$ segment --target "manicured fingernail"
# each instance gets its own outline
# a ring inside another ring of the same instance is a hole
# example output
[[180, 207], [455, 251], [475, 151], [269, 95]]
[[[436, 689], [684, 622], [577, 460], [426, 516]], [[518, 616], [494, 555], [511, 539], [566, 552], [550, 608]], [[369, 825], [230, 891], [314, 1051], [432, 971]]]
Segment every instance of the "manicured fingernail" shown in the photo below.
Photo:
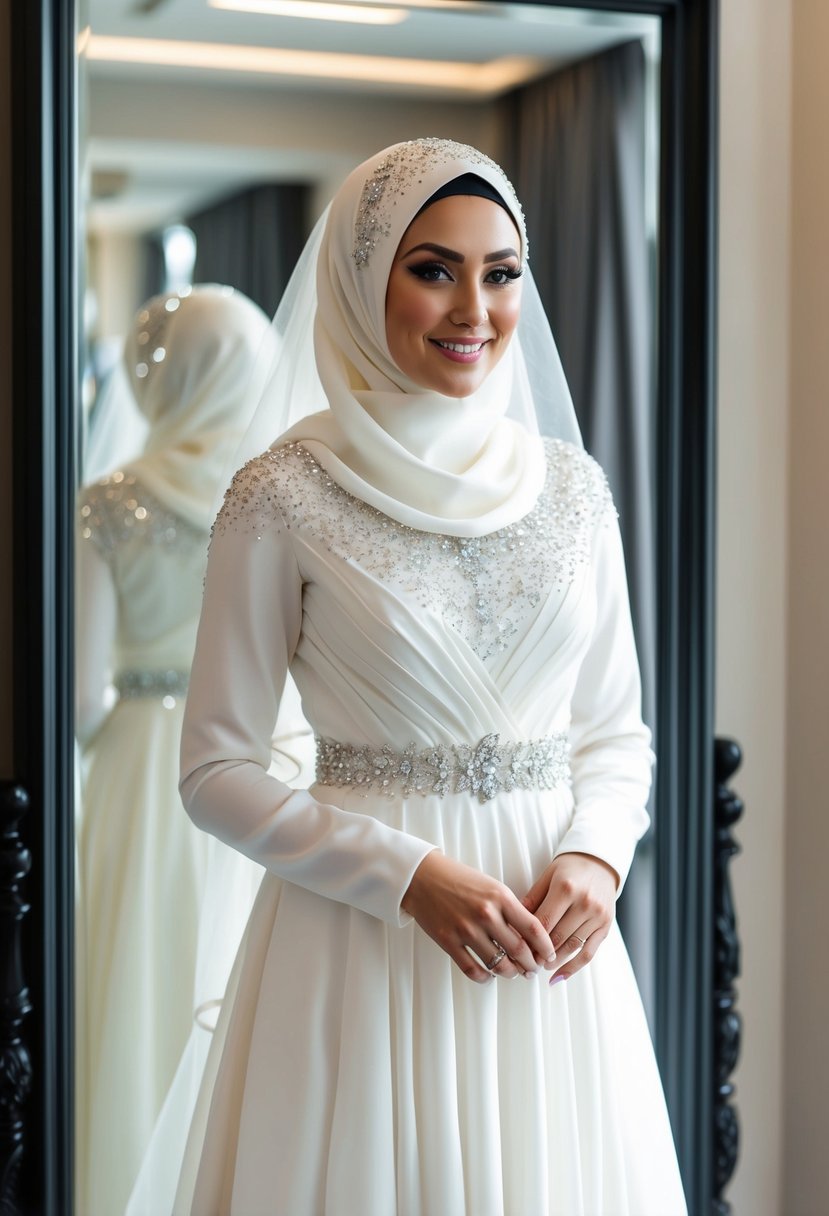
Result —
[[522, 974], [525, 979], [532, 980], [536, 978], [536, 971], [526, 971], [522, 973]]
[[557, 975], [552, 978], [549, 982], [549, 986], [553, 986], [559, 982], [566, 981], [569, 977], [565, 975]]
[[553, 953], [548, 956], [546, 960], [547, 963], [551, 963], [555, 961], [556, 957], [556, 955], [554, 951]]

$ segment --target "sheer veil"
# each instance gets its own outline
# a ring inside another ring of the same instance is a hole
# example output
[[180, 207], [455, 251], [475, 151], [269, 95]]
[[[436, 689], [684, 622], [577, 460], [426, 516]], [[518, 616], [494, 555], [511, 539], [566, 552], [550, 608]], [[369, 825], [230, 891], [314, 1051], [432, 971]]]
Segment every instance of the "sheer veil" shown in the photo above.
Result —
[[[272, 359], [268, 350], [260, 358], [267, 359], [270, 367], [257, 369], [256, 378], [267, 384], [241, 443], [226, 464], [216, 508], [237, 470], [273, 445], [312, 409], [324, 409], [325, 397], [314, 355], [313, 321], [317, 305], [316, 276], [321, 242], [330, 209], [330, 203], [316, 222], [284, 292], [273, 321], [276, 354]], [[525, 267], [521, 317], [515, 340], [523, 356], [517, 363], [529, 392], [515, 391], [507, 415], [535, 434], [563, 439], [579, 447], [584, 446], [560, 356], [529, 264]], [[526, 408], [531, 399], [533, 410]]]
[[[336, 223], [348, 229], [360, 228], [364, 199], [355, 202], [366, 182], [377, 181], [377, 166], [385, 166], [403, 150], [423, 144], [452, 150], [429, 174], [421, 168], [422, 183], [408, 191], [413, 200], [386, 224], [388, 246], [393, 252], [411, 217], [432, 191], [429, 184], [442, 183], [470, 168], [487, 177], [512, 204], [513, 213], [523, 233], [523, 214], [509, 182], [498, 167], [473, 149], [444, 140], [423, 140], [392, 146], [356, 169], [316, 223], [297, 264], [274, 317], [275, 353], [269, 367], [258, 366], [255, 379], [266, 385], [247, 430], [225, 468], [221, 489], [226, 489], [238, 469], [271, 446], [277, 446], [286, 435], [296, 438], [309, 428], [296, 425], [323, 411], [326, 423], [334, 405], [319, 373], [320, 343], [314, 327], [318, 319], [318, 281], [326, 287], [333, 276], [331, 248]], [[512, 345], [504, 415], [530, 436], [547, 435], [582, 447], [581, 435], [562, 363], [526, 256], [527, 242], [524, 234], [524, 266], [521, 317]], [[381, 341], [364, 320], [367, 304], [358, 300], [363, 308], [350, 328], [358, 328], [360, 355], [368, 348], [373, 359], [382, 365]], [[341, 285], [341, 295], [354, 296], [369, 276], [369, 268], [348, 266], [352, 276]], [[345, 373], [352, 377], [347, 391], [365, 375], [365, 361], [358, 376], [350, 366]], [[389, 254], [378, 270], [384, 296]], [[416, 386], [403, 384], [403, 392], [416, 392]], [[398, 186], [391, 171], [391, 186]], [[338, 473], [329, 468], [336, 481]]]

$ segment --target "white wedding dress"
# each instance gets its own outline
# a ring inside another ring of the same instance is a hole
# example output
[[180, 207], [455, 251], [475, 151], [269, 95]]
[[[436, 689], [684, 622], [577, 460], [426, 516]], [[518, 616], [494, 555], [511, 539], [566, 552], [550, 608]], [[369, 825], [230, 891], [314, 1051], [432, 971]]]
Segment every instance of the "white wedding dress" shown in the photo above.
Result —
[[[347, 494], [297, 443], [263, 454], [237, 473], [214, 531], [183, 743], [183, 799], [195, 821], [267, 867], [224, 1001], [190, 1133], [174, 1211], [201, 1216], [680, 1216], [686, 1211], [661, 1085], [636, 984], [620, 934], [615, 926], [588, 967], [551, 989], [545, 977], [475, 986], [399, 907], [413, 871], [433, 846], [504, 881], [521, 897], [558, 851], [588, 852], [608, 861], [624, 879], [643, 830], [652, 756], [640, 716], [638, 676], [619, 533], [604, 477], [589, 456], [561, 441], [547, 441], [548, 477], [536, 507], [522, 521], [487, 537], [464, 539], [412, 530]], [[307, 793], [292, 791], [267, 774], [273, 723], [288, 667], [301, 691], [306, 716], [323, 742], [321, 779]], [[562, 750], [569, 742], [572, 782], [563, 778]], [[448, 774], [459, 755], [466, 771]]]
[[[81, 1216], [121, 1216], [191, 1028], [198, 925], [210, 841], [186, 819], [177, 790], [178, 754], [184, 701], [200, 608], [208, 535], [167, 510], [130, 472], [117, 472], [81, 492], [78, 575], [86, 603], [79, 648], [80, 734], [93, 733], [86, 747], [77, 840], [77, 1152], [77, 1210]], [[105, 715], [101, 694], [110, 674], [120, 689], [117, 704]]]

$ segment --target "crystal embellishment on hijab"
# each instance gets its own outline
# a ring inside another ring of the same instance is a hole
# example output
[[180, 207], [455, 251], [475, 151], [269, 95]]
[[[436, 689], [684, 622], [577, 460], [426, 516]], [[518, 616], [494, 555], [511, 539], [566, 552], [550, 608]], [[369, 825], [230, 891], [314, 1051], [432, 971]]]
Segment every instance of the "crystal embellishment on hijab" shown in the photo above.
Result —
[[153, 366], [163, 362], [166, 356], [166, 348], [164, 336], [168, 319], [180, 307], [182, 300], [190, 294], [191, 289], [185, 288], [173, 293], [156, 297], [149, 308], [142, 309], [137, 316], [137, 322], [145, 327], [137, 334], [136, 343], [142, 358], [135, 364], [135, 376], [140, 379], [145, 379]]
[[411, 186], [419, 182], [421, 173], [432, 167], [459, 159], [484, 166], [498, 173], [514, 198], [515, 191], [501, 168], [487, 156], [471, 146], [435, 137], [429, 137], [400, 143], [380, 162], [365, 183], [357, 211], [353, 257], [358, 268], [364, 268], [380, 241], [389, 236], [391, 229], [390, 210]]

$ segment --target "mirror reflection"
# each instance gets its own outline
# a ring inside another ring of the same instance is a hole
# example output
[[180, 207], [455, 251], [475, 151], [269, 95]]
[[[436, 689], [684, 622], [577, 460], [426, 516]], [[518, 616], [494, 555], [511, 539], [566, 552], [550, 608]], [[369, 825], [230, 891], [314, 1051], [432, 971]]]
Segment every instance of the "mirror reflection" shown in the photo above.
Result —
[[[653, 307], [657, 22], [640, 18], [506, 4], [341, 4], [335, 21], [302, 6], [179, 0], [130, 7], [92, 0], [85, 43], [88, 129], [82, 136], [86, 234], [86, 352], [82, 416], [83, 483], [78, 510], [78, 1054], [77, 1211], [91, 1215], [146, 1211], [171, 1182], [157, 1177], [159, 1141], [170, 1147], [164, 1169], [183, 1159], [187, 1119], [162, 1113], [174, 1081], [192, 1107], [227, 978], [260, 878], [260, 868], [197, 830], [184, 813], [178, 791], [179, 742], [202, 595], [210, 528], [274, 352], [271, 318], [314, 221], [352, 168], [381, 147], [427, 134], [469, 143], [505, 166], [525, 207], [535, 279], [556, 336], [587, 447], [606, 468], [621, 519], [648, 721], [655, 699], [653, 527]], [[621, 920], [647, 1006], [653, 988], [650, 849], [646, 840], [626, 887]], [[290, 682], [275, 733], [273, 773], [300, 789], [313, 781], [313, 745]], [[221, 917], [205, 928], [204, 891], [218, 884], [227, 894]]]

